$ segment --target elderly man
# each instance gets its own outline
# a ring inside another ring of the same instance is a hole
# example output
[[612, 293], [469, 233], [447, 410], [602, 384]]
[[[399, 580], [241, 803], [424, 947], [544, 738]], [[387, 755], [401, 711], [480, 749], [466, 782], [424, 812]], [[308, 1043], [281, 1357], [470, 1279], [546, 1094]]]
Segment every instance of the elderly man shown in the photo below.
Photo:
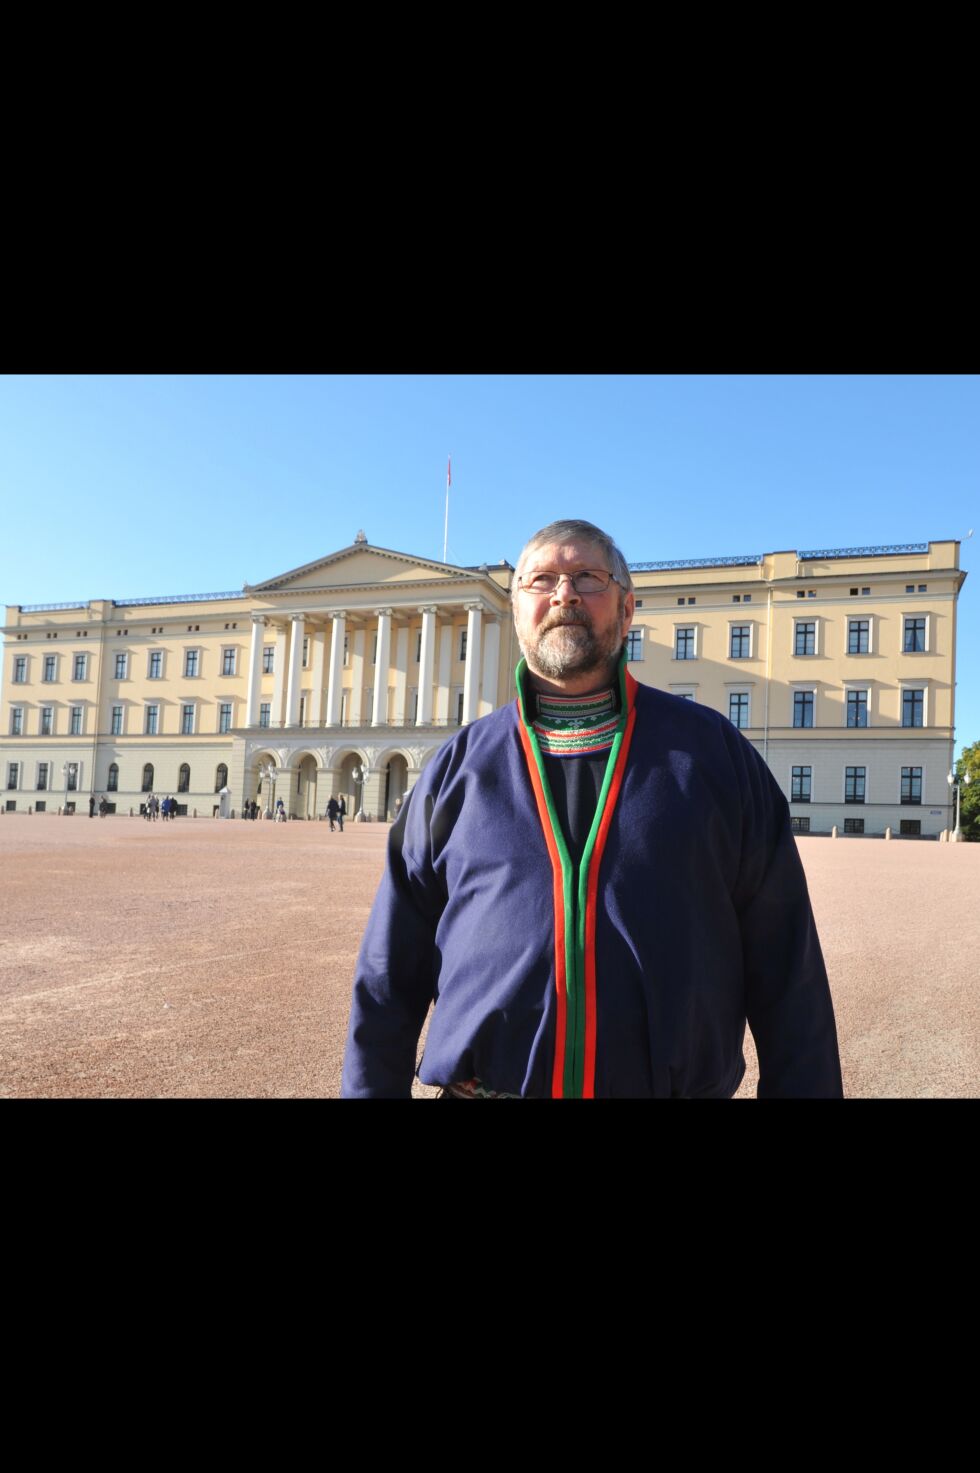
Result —
[[461, 730], [429, 763], [392, 829], [387, 864], [358, 958], [342, 1089], [344, 1097], [409, 1097], [420, 1030], [434, 1003], [418, 1077], [451, 1098], [731, 1097], [744, 1074], [743, 1039], [747, 1019], [759, 1051], [759, 1097], [842, 1095], [833, 1005], [786, 802], [761, 756], [721, 714], [636, 683], [626, 668], [624, 641], [634, 613], [632, 582], [624, 558], [608, 535], [586, 521], [562, 521], [538, 531], [520, 554], [512, 594], [520, 649], [516, 702]]

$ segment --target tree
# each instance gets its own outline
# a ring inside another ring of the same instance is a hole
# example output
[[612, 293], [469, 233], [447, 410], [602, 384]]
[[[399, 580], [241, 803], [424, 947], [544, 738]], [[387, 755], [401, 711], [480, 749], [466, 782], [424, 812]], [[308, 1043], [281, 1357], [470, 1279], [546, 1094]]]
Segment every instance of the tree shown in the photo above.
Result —
[[964, 747], [955, 766], [956, 775], [962, 779], [969, 772], [971, 781], [962, 783], [960, 791], [960, 820], [963, 839], [980, 842], [980, 741], [976, 741], [972, 746]]

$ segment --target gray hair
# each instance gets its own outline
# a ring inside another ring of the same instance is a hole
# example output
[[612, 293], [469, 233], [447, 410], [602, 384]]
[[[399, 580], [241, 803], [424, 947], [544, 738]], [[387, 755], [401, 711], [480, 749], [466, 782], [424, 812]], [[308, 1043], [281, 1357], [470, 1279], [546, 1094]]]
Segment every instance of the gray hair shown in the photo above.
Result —
[[542, 528], [531, 537], [522, 550], [516, 567], [513, 588], [515, 598], [518, 590], [518, 581], [529, 555], [538, 547], [549, 544], [574, 540], [591, 542], [601, 550], [608, 564], [608, 570], [616, 581], [622, 586], [623, 594], [633, 588], [632, 578], [623, 554], [610, 536], [588, 521], [572, 519], [556, 521]]

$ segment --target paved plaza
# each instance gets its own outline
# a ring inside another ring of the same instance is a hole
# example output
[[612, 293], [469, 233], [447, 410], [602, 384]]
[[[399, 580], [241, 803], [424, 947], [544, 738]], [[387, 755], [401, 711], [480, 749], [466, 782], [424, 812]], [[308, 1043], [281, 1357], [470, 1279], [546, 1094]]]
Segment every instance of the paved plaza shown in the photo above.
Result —
[[[388, 826], [349, 823], [341, 836], [325, 824], [180, 819], [175, 821], [0, 814], [0, 1097], [337, 1097], [354, 961], [383, 861]], [[814, 838], [799, 839], [834, 996], [846, 1094], [851, 1097], [969, 1097], [980, 1093], [980, 1022], [977, 993], [980, 947], [980, 845]], [[737, 1097], [753, 1096], [758, 1072], [747, 1035], [748, 1073]], [[420, 1098], [436, 1093], [416, 1084]]]

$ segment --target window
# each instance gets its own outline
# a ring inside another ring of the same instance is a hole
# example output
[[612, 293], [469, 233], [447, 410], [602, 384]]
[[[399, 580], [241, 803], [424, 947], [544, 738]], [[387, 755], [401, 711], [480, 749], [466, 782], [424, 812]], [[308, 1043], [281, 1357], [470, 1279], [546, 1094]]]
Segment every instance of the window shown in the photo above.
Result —
[[216, 769], [214, 792], [219, 792], [227, 785], [228, 779], [228, 767], [224, 764], [219, 764]]
[[162, 676], [162, 671], [163, 655], [161, 651], [154, 651], [149, 654], [148, 669], [148, 678], [153, 679], [160, 679]]
[[730, 644], [730, 659], [744, 659], [750, 657], [751, 649], [751, 626], [747, 624], [731, 625]]
[[271, 715], [271, 703], [261, 703], [259, 711], [259, 727], [269, 727]]
[[87, 677], [87, 665], [88, 657], [84, 654], [75, 654], [73, 661], [73, 681], [84, 681]]
[[865, 830], [865, 822], [863, 818], [845, 818], [844, 823], [844, 830], [845, 834], [864, 834]]
[[732, 601], [735, 603], [741, 603], [741, 594], [736, 594], [732, 596]]
[[377, 664], [378, 635], [376, 632], [373, 637], [372, 653], [371, 660], [372, 665]]
[[696, 605], [696, 597], [687, 597], [687, 606]]
[[344, 667], [348, 667], [350, 654], [349, 643], [349, 635], [345, 634], [344, 638], [343, 653], [343, 663]]
[[73, 706], [70, 710], [70, 721], [69, 734], [73, 736], [77, 736], [82, 734], [83, 722], [83, 708], [79, 706]]
[[415, 663], [420, 663], [421, 654], [422, 634], [421, 630], [417, 632], [417, 637], [415, 653], [415, 658], [414, 656]]
[[868, 724], [868, 690], [848, 690], [847, 695], [847, 716], [846, 723], [849, 728], [866, 728]]
[[872, 589], [868, 586], [866, 586], [861, 588], [861, 595], [866, 596], [870, 595]]
[[298, 716], [298, 724], [301, 728], [305, 725], [306, 703], [306, 696], [300, 696]]
[[921, 836], [921, 820], [912, 820], [902, 819], [900, 822], [900, 836]]
[[74, 762], [67, 764], [68, 770], [66, 780], [66, 791], [77, 791], [78, 785], [78, 764]]
[[262, 674], [270, 674], [274, 673], [274, 659], [275, 649], [274, 645], [263, 646], [262, 659]]
[[642, 629], [631, 629], [626, 635], [627, 661], [634, 661], [642, 660], [643, 656], [642, 641]]
[[13, 736], [19, 736], [23, 734], [23, 719], [24, 715], [23, 708], [19, 707], [11, 707], [11, 717], [10, 734]]
[[233, 647], [225, 647], [222, 652], [222, 676], [233, 676], [236, 674], [237, 662], [237, 650]]
[[199, 651], [195, 649], [185, 651], [185, 661], [184, 678], [197, 678], [199, 671]]
[[849, 619], [848, 624], [848, 654], [867, 654], [869, 650], [870, 628], [870, 619]]
[[461, 725], [463, 721], [464, 692], [459, 692], [457, 702], [457, 708], [456, 719], [457, 725]]
[[805, 656], [814, 655], [816, 651], [816, 626], [814, 621], [796, 621], [795, 630], [794, 655], [799, 656]]
[[125, 653], [117, 653], [115, 656], [115, 679], [120, 680], [126, 679], [128, 674], [128, 655]]
[[7, 790], [16, 790], [18, 786], [19, 776], [19, 763], [8, 763], [7, 778]]
[[302, 668], [308, 668], [309, 664], [309, 652], [310, 640], [309, 636], [303, 636], [302, 645]]
[[810, 833], [810, 818], [808, 814], [807, 816], [791, 816], [791, 831], [797, 833]]
[[184, 704], [182, 707], [181, 722], [181, 735], [194, 734], [195, 705], [191, 704]]
[[922, 767], [901, 767], [901, 804], [906, 805], [921, 805]]
[[154, 774], [154, 769], [153, 765], [148, 763], [144, 766], [142, 779], [141, 790], [144, 792], [151, 792], [153, 788]]
[[696, 658], [696, 641], [695, 636], [696, 632], [694, 626], [686, 626], [675, 629], [675, 660], [688, 660]]
[[154, 704], [145, 706], [145, 734], [150, 735], [154, 735], [158, 734], [159, 706]]
[[743, 600], [742, 598], [743, 603], [747, 603], [752, 601], [752, 595], [747, 593], [743, 595]]
[[812, 768], [808, 766], [792, 766], [791, 802], [800, 803], [809, 803], [811, 799], [811, 784]]
[[232, 713], [232, 707], [231, 703], [222, 703], [219, 707], [219, 733], [226, 733], [231, 729]]
[[908, 595], [915, 592], [915, 584], [909, 584], [905, 586], [905, 591]]
[[54, 712], [52, 706], [41, 707], [40, 718], [40, 735], [45, 736], [49, 736], [53, 734], [54, 716]]
[[190, 768], [188, 764], [184, 763], [179, 767], [178, 782], [178, 792], [184, 793], [189, 791], [190, 783]]
[[110, 735], [117, 736], [123, 734], [123, 706], [113, 706], [111, 712], [111, 720]]
[[468, 631], [464, 628], [461, 633], [459, 652], [459, 659], [464, 662], [466, 658], [467, 640]]
[[747, 727], [749, 723], [749, 694], [742, 692], [731, 692], [729, 698], [729, 718], [733, 725], [739, 728]]
[[27, 660], [26, 656], [18, 656], [14, 658], [13, 683], [27, 683]]
[[924, 723], [924, 690], [918, 689], [907, 689], [903, 691], [902, 704], [902, 727], [922, 727]]
[[685, 602], [684, 596], [677, 598], [677, 604], [683, 606]]
[[44, 658], [43, 673], [42, 678], [44, 682], [50, 683], [56, 681], [56, 657], [48, 655]]
[[107, 791], [114, 792], [118, 791], [118, 781], [119, 771], [118, 764], [114, 763], [109, 765], [107, 780]]
[[906, 617], [904, 621], [904, 631], [903, 652], [926, 652], [926, 617]]
[[850, 596], [858, 596], [859, 590], [857, 587], [851, 587], [849, 591]]
[[845, 767], [845, 804], [863, 804], [865, 800], [865, 789], [866, 767]]
[[919, 584], [918, 587], [918, 592], [922, 593], [927, 591], [927, 584]]
[[793, 728], [812, 728], [814, 724], [814, 691], [794, 691]]
[[45, 791], [48, 789], [49, 767], [49, 763], [43, 762], [38, 764], [37, 771], [37, 780], [36, 787], [38, 791]]

